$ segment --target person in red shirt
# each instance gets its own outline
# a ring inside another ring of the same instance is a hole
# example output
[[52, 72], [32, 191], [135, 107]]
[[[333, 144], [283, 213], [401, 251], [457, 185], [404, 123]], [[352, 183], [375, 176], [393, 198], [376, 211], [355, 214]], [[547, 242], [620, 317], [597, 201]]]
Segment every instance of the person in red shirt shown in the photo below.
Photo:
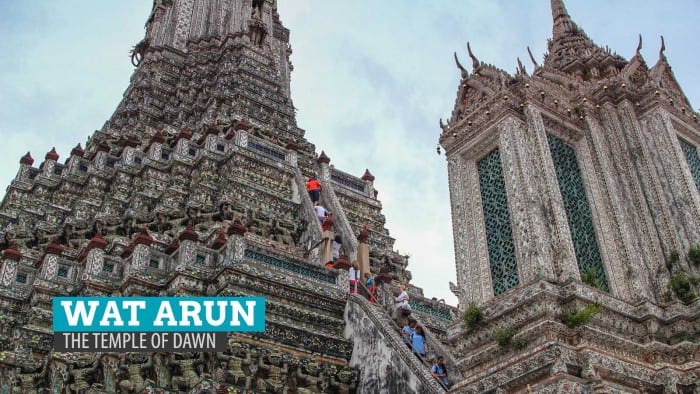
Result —
[[321, 185], [319, 181], [313, 177], [310, 177], [307, 183], [306, 182], [306, 187], [312, 202], [313, 203], [320, 201], [320, 197]]

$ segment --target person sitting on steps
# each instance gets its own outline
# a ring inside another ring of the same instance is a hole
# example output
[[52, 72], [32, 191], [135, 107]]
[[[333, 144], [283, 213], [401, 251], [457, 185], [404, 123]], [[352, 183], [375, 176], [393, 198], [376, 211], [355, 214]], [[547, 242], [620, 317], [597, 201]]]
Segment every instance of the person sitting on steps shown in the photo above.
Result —
[[399, 321], [403, 318], [404, 314], [406, 315], [410, 315], [409, 296], [407, 292], [402, 285], [396, 286], [396, 291], [398, 294], [395, 299], [395, 320]]

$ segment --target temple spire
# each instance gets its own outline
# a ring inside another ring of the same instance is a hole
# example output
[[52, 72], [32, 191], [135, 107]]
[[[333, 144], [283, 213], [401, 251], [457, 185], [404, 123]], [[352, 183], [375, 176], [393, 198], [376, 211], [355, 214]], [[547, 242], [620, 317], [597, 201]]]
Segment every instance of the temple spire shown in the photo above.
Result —
[[553, 39], [557, 39], [561, 37], [565, 36], [569, 33], [575, 33], [579, 30], [578, 26], [574, 23], [565, 7], [563, 0], [551, 0], [551, 7], [553, 22]]

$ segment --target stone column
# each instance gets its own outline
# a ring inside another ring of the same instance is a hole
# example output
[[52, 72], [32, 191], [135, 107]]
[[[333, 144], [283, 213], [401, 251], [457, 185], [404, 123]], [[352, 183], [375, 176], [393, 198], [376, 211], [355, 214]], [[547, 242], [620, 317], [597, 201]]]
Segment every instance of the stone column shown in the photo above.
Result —
[[285, 161], [293, 167], [297, 167], [298, 163], [297, 162], [297, 152], [299, 147], [295, 140], [290, 137], [287, 142], [286, 147], [287, 151], [285, 157]]
[[248, 130], [250, 129], [250, 125], [246, 119], [243, 119], [236, 122], [234, 126], [235, 134], [235, 145], [242, 147], [247, 147], [248, 143]]
[[365, 180], [364, 194], [370, 198], [376, 198], [374, 189], [373, 184], [375, 178], [370, 172], [367, 168], [361, 179]]
[[488, 250], [479, 181], [479, 175], [475, 158], [468, 159], [456, 153], [448, 158], [448, 171], [450, 190], [456, 264], [457, 285], [451, 289], [459, 299], [459, 305], [463, 308], [471, 302], [484, 303], [493, 297], [492, 281], [488, 256]]
[[[700, 192], [695, 185], [695, 181], [687, 163], [679, 138], [689, 141], [694, 141], [691, 127], [678, 121], [674, 123], [667, 111], [657, 107], [641, 121], [640, 127], [642, 135], [640, 139], [646, 146], [646, 153], [649, 157], [647, 163], [651, 170], [651, 178], [660, 190], [659, 197], [663, 197], [666, 201], [661, 207], [667, 211], [668, 219], [664, 224], [663, 233], [669, 233], [665, 238], [672, 236], [679, 238], [674, 246], [680, 251], [686, 251], [690, 246], [700, 242]], [[665, 245], [673, 245], [672, 238], [661, 240]]]
[[366, 273], [370, 273], [370, 265], [369, 256], [370, 248], [368, 244], [367, 245], [368, 234], [367, 230], [363, 228], [360, 232], [358, 239], [359, 244], [358, 245], [357, 259], [361, 272], [361, 277], [363, 281]]
[[223, 265], [225, 267], [230, 267], [243, 262], [246, 246], [244, 235], [247, 231], [246, 227], [239, 219], [235, 219], [228, 227], [228, 238], [225, 250]]
[[41, 268], [38, 276], [42, 279], [48, 281], [54, 280], [57, 274], [58, 269], [58, 265], [60, 257], [63, 251], [63, 247], [60, 245], [51, 243], [46, 246], [44, 256], [42, 257]]
[[29, 181], [29, 171], [33, 164], [34, 160], [31, 156], [30, 152], [27, 152], [20, 160], [20, 167], [16, 176], [13, 182], [23, 181], [25, 182]]
[[654, 265], [660, 250], [659, 239], [652, 222], [635, 166], [631, 158], [636, 154], [629, 142], [614, 104], [608, 102], [603, 104], [599, 114], [602, 128], [600, 131], [605, 139], [602, 144], [608, 149], [602, 154], [608, 154], [608, 158], [600, 156], [601, 162], [607, 162], [611, 169], [609, 182], [620, 182], [616, 191], [619, 195], [614, 197], [613, 207], [620, 215], [625, 227], [620, 229], [623, 240], [627, 243], [626, 253], [630, 258], [621, 262], [627, 266], [621, 268], [620, 273], [629, 287], [629, 297], [627, 301], [634, 302], [644, 299], [656, 299], [656, 295], [650, 292], [650, 276], [658, 273], [646, 269], [639, 270], [638, 267], [650, 267]]
[[[523, 184], [527, 185], [530, 215], [533, 223], [532, 234], [534, 241], [533, 248], [530, 252], [534, 254], [539, 271], [543, 277], [553, 279], [557, 281], [563, 281], [571, 277], [579, 279], [580, 275], [570, 230], [552, 158], [550, 154], [546, 128], [540, 111], [532, 105], [526, 106], [527, 126], [527, 147], [519, 147], [521, 154], [521, 162], [529, 163], [529, 168], [523, 179]], [[538, 256], [538, 250], [542, 250], [542, 255]]]
[[9, 248], [0, 252], [1, 254], [0, 262], [1, 260], [0, 271], [0, 286], [9, 288], [15, 280], [17, 272], [17, 267], [22, 257], [15, 244]]
[[41, 166], [42, 171], [42, 175], [46, 177], [50, 177], [54, 176], [54, 171], [55, 165], [59, 158], [59, 156], [53, 147], [45, 156], [45, 160]]

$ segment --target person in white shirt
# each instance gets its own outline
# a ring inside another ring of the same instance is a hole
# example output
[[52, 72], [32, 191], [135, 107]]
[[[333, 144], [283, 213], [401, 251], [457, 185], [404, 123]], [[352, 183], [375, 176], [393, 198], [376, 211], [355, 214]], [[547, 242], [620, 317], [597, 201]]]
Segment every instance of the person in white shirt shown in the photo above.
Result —
[[357, 262], [353, 262], [353, 263], [349, 269], [349, 277], [350, 293], [353, 294], [358, 293], [358, 283], [360, 279], [360, 270], [358, 265]]
[[409, 302], [409, 296], [407, 292], [403, 286], [399, 285], [396, 289], [399, 294], [395, 299], [395, 318], [398, 320], [402, 318], [401, 313], [402, 309], [410, 309]]
[[332, 244], [333, 250], [333, 259], [336, 260], [340, 257], [340, 251], [342, 244], [340, 235], [336, 235], [333, 241], [333, 246]]
[[327, 215], [327, 210], [317, 202], [315, 202], [314, 208], [316, 215], [319, 220], [320, 223], [322, 223]]

